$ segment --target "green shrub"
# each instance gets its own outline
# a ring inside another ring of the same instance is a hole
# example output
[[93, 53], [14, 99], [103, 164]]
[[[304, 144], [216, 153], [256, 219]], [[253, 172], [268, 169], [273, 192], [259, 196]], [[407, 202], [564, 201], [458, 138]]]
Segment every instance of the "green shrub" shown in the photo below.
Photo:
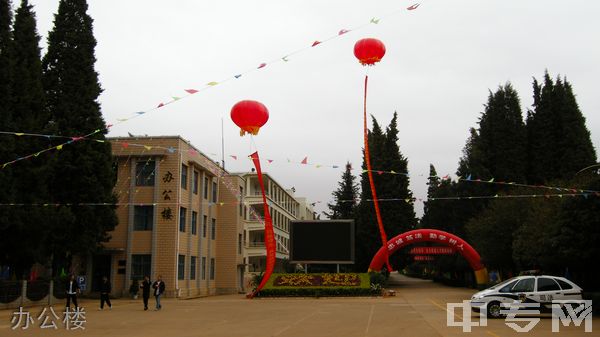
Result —
[[273, 274], [262, 290], [256, 295], [259, 297], [323, 297], [346, 296], [366, 296], [377, 295], [381, 293], [373, 292], [371, 287], [369, 274], [362, 273], [357, 275], [359, 275], [361, 281], [359, 286], [274, 286], [273, 283], [277, 277], [286, 274]]

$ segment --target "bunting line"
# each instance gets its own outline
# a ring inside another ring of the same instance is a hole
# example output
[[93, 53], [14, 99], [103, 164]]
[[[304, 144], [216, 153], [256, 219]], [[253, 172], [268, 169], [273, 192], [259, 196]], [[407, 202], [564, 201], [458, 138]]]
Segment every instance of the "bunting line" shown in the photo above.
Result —
[[[105, 125], [107, 130], [114, 126], [134, 119], [151, 112], [155, 111], [175, 102], [180, 101], [205, 90], [232, 80], [238, 79], [247, 74], [264, 68], [271, 64], [279, 62], [289, 62], [291, 56], [295, 55], [332, 40], [340, 37], [350, 32], [359, 30], [371, 24], [378, 24], [382, 18], [372, 18], [368, 23], [349, 29], [342, 29], [336, 34], [321, 40], [313, 40], [314, 42], [309, 45], [286, 54], [282, 57], [275, 58], [266, 62], [261, 62], [258, 66], [225, 78], [219, 81], [212, 81], [208, 82], [203, 86], [196, 88], [182, 89], [186, 94], [179, 96], [171, 96], [170, 100], [159, 103], [153, 107], [146, 110], [134, 112], [129, 115], [122, 118], [117, 118], [115, 123]], [[9, 165], [13, 165], [17, 162], [30, 158], [49, 151], [57, 149], [57, 146], [53, 146], [34, 153], [0, 164], [0, 170]], [[385, 16], [390, 17], [404, 11], [412, 11], [421, 5], [416, 3], [409, 7], [396, 10]], [[94, 132], [81, 137], [83, 140], [98, 132]], [[59, 145], [60, 149], [65, 145], [71, 144], [73, 142], [67, 142]], [[25, 133], [18, 133], [12, 132], [12, 134], [19, 135], [25, 135]], [[34, 135], [36, 134], [30, 133], [26, 135]]]

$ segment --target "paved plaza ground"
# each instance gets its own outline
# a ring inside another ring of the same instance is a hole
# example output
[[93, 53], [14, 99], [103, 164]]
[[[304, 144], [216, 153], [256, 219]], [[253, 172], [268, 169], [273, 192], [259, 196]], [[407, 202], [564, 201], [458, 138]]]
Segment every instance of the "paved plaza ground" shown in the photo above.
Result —
[[[504, 320], [488, 320], [488, 327], [473, 327], [471, 333], [463, 332], [461, 327], [447, 327], [446, 322], [446, 303], [457, 302], [470, 298], [475, 290], [447, 287], [427, 281], [395, 276], [396, 297], [380, 298], [287, 298], [247, 300], [241, 295], [218, 296], [188, 300], [165, 299], [161, 311], [143, 311], [142, 300], [113, 300], [113, 310], [98, 311], [99, 301], [83, 299], [86, 315], [85, 330], [67, 331], [61, 323], [57, 330], [40, 328], [37, 320], [36, 325], [26, 330], [11, 330], [11, 320], [14, 310], [0, 310], [0, 336], [146, 336], [212, 336], [235, 337], [296, 336], [362, 336], [408, 336], [412, 337], [457, 336], [490, 337], [521, 336], [600, 336], [600, 319], [593, 318], [594, 332], [584, 334], [584, 326], [561, 327], [559, 333], [552, 333], [551, 315], [540, 315], [542, 321], [529, 333], [518, 333], [506, 326]], [[42, 311], [41, 307], [25, 308], [36, 316]], [[462, 313], [457, 311], [456, 320], [462, 319]], [[472, 314], [473, 321], [478, 318]]]

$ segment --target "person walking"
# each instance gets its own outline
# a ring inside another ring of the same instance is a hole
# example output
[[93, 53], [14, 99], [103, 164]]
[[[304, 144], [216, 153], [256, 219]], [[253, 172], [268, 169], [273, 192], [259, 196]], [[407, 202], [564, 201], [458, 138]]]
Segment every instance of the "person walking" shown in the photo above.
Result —
[[148, 276], [145, 276], [144, 279], [140, 285], [140, 288], [142, 288], [143, 295], [144, 311], [148, 310], [148, 302], [150, 294], [150, 289], [152, 285], [152, 284]]
[[75, 279], [75, 275], [71, 274], [66, 284], [66, 289], [67, 299], [66, 308], [70, 309], [70, 304], [72, 300], [74, 305], [77, 310], [78, 306], [77, 299], [77, 295], [80, 291], [80, 289], [79, 285]]
[[156, 309], [154, 310], [160, 310], [162, 307], [160, 302], [160, 298], [162, 294], [163, 294], [165, 289], [165, 285], [163, 281], [162, 280], [162, 276], [158, 274], [157, 279], [153, 284], [152, 287], [154, 290], [154, 294], [156, 301]]
[[109, 297], [109, 296], [111, 292], [111, 285], [106, 276], [102, 277], [102, 282], [100, 286], [100, 310], [103, 310], [105, 301], [111, 311], [112, 307]]

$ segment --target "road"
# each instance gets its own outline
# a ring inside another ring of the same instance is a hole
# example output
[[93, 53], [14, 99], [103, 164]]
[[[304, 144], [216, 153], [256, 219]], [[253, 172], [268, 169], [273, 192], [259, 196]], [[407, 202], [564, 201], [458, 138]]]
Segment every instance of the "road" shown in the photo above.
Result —
[[[141, 300], [114, 300], [112, 310], [99, 311], [97, 300], [83, 300], [83, 305], [86, 310], [85, 330], [66, 331], [63, 323], [59, 323], [57, 330], [40, 328], [37, 317], [43, 308], [26, 308], [34, 317], [36, 325], [25, 330], [20, 329], [12, 330], [11, 319], [15, 310], [0, 310], [0, 336], [142, 336], [221, 336], [225, 337], [306, 336], [349, 336], [365, 337], [388, 336], [432, 337], [461, 336], [486, 337], [525, 336], [507, 326], [504, 320], [487, 320], [487, 326], [472, 326], [472, 332], [463, 332], [462, 327], [448, 327], [446, 304], [458, 302], [469, 298], [475, 290], [447, 287], [424, 280], [407, 278], [399, 275], [392, 275], [391, 286], [397, 292], [395, 297], [349, 298], [284, 298], [247, 300], [241, 295], [216, 296], [189, 300], [164, 299], [162, 311], [143, 311]], [[560, 333], [552, 333], [552, 320], [550, 315], [532, 316], [541, 320], [527, 336], [600, 336], [600, 318], [593, 319], [593, 325], [599, 330], [584, 334], [584, 326], [560, 327]], [[458, 321], [463, 321], [463, 312], [459, 310], [452, 316]], [[474, 322], [478, 322], [478, 315], [466, 313]], [[60, 315], [58, 306], [55, 311]]]

